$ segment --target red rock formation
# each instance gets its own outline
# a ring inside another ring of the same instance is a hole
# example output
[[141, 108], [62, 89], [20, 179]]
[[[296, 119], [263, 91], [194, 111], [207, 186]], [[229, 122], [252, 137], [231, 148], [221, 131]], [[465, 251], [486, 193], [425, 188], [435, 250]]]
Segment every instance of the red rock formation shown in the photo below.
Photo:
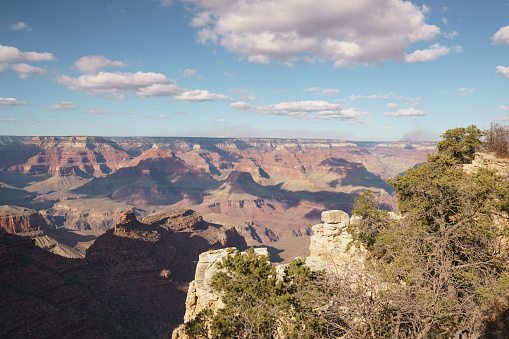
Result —
[[24, 163], [15, 165], [11, 167], [12, 171], [34, 174], [57, 174], [84, 173], [100, 175], [109, 173], [119, 168], [131, 158], [126, 152], [113, 142], [99, 137], [35, 137], [25, 145], [37, 148], [39, 152]]
[[42, 231], [47, 230], [47, 226], [46, 222], [44, 218], [40, 213], [33, 210], [24, 210], [20, 212], [16, 212], [4, 211], [0, 213], [0, 231], [2, 231], [13, 234], [25, 232]]

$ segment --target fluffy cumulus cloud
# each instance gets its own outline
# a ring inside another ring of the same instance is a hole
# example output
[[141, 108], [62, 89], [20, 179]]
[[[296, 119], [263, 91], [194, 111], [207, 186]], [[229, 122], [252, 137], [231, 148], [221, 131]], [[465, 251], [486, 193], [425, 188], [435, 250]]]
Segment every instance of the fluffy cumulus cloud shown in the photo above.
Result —
[[509, 78], [509, 67], [501, 66], [497, 66], [496, 69], [496, 74], [499, 75]]
[[509, 25], [498, 29], [500, 30], [496, 32], [492, 38], [493, 42], [496, 44], [502, 45], [503, 44], [509, 44]]
[[16, 48], [11, 46], [6, 46], [0, 45], [0, 63], [13, 63], [28, 62], [51, 61], [55, 61], [56, 59], [52, 53], [45, 52], [41, 53], [32, 51], [30, 52], [23, 52]]
[[77, 70], [82, 73], [87, 74], [97, 74], [105, 68], [114, 67], [128, 67], [128, 64], [120, 61], [112, 61], [106, 58], [102, 55], [93, 55], [89, 56], [85, 56], [75, 61], [74, 65]]
[[183, 102], [195, 102], [218, 101], [233, 101], [233, 98], [221, 94], [211, 93], [207, 90], [195, 89], [197, 90], [190, 90], [184, 91], [179, 95], [175, 97], [175, 100]]
[[387, 108], [392, 109], [397, 108], [398, 106], [398, 104], [396, 103], [387, 103], [386, 106]]
[[341, 105], [332, 103], [322, 100], [312, 100], [314, 101], [283, 102], [272, 105], [255, 105], [244, 102], [236, 102], [229, 105], [236, 110], [246, 112], [253, 112], [262, 115], [278, 115], [302, 118], [308, 118], [320, 120], [331, 120], [350, 121], [353, 123], [361, 123], [370, 118], [371, 114], [356, 108], [345, 108]]
[[154, 84], [146, 87], [142, 87], [136, 90], [135, 93], [140, 96], [143, 97], [167, 96], [174, 96], [182, 92], [182, 89], [175, 83], [171, 83], [169, 84]]
[[149, 89], [153, 88], [154, 85], [166, 85], [173, 82], [163, 74], [150, 72], [146, 73], [142, 72], [133, 73], [113, 72], [99, 72], [98, 74], [82, 75], [77, 78], [70, 77], [66, 75], [61, 75], [56, 78], [57, 81], [72, 90], [83, 91], [90, 95], [97, 96], [102, 96], [114, 99], [124, 99], [123, 91], [129, 91], [142, 92], [144, 89], [148, 91], [141, 96], [152, 96]]
[[76, 107], [72, 102], [64, 101], [62, 101], [55, 105], [47, 106], [40, 106], [44, 109], [49, 110], [68, 111], [75, 109]]
[[333, 61], [336, 67], [349, 67], [365, 64], [379, 64], [389, 60], [397, 60], [404, 61], [407, 48], [412, 43], [432, 40], [441, 32], [438, 26], [426, 24], [425, 14], [427, 7], [420, 8], [408, 1], [398, 0], [373, 0], [351, 1], [324, 0], [318, 3], [306, 0], [264, 0], [252, 1], [230, 0], [183, 0], [196, 6], [195, 16], [190, 23], [201, 28], [198, 34], [198, 41], [204, 44], [219, 44], [251, 62], [269, 63], [272, 58], [291, 66], [299, 60]]
[[382, 113], [382, 115], [398, 117], [406, 117], [413, 116], [411, 117], [423, 116], [427, 115], [427, 112], [413, 108], [404, 108], [394, 112], [388, 112]]
[[28, 105], [27, 102], [16, 100], [18, 99], [12, 98], [0, 98], [0, 109], [1, 107], [10, 106], [24, 106]]
[[18, 73], [19, 78], [23, 79], [27, 79], [30, 75], [43, 75], [47, 72], [44, 69], [26, 64], [25, 63], [21, 63], [19, 64], [15, 64], [11, 66], [12, 69], [17, 73]]
[[451, 50], [450, 48], [445, 46], [440, 46], [438, 43], [433, 45], [429, 49], [421, 50], [417, 50], [410, 54], [405, 57], [406, 62], [425, 62], [434, 60], [441, 56], [449, 54]]
[[509, 106], [503, 105], [500, 106], [496, 109], [498, 110], [505, 111], [509, 111]]

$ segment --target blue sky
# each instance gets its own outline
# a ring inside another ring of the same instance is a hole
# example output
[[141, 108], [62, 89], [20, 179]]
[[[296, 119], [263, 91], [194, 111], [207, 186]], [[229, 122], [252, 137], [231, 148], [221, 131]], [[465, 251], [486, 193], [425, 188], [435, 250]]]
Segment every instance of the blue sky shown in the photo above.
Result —
[[497, 1], [305, 0], [73, 0], [3, 0], [0, 4], [0, 135], [190, 136], [231, 137], [325, 138], [356, 140], [436, 140], [446, 129], [473, 124], [485, 129], [492, 121], [509, 122], [509, 1]]

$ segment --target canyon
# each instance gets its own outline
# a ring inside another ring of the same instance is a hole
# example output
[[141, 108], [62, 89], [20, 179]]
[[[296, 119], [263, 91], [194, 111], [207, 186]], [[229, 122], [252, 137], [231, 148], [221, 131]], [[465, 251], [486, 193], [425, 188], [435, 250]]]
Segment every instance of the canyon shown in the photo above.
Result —
[[357, 195], [368, 189], [374, 192], [388, 209], [394, 208], [394, 199], [385, 180], [425, 160], [427, 154], [435, 149], [436, 143], [416, 142], [353, 142], [342, 140], [290, 139], [140, 137], [4, 137], [0, 139], [0, 204], [22, 209], [38, 211], [45, 221], [49, 230], [65, 229], [75, 232], [95, 232], [99, 234], [113, 227], [119, 216], [125, 211], [132, 209], [139, 218], [171, 209], [190, 208], [202, 214], [204, 219], [211, 223], [235, 228], [250, 245], [266, 244], [311, 234], [311, 226], [319, 221], [321, 210], [340, 209], [349, 212]]
[[188, 283], [193, 279], [199, 253], [225, 247], [234, 246], [242, 249], [246, 247], [244, 239], [232, 228], [227, 228], [204, 221], [201, 215], [189, 209], [181, 209], [150, 216], [139, 221], [132, 210], [122, 213], [114, 227], [103, 234], [86, 250], [85, 259], [66, 258], [39, 248], [32, 237], [0, 232], [0, 310], [0, 338], [24, 338], [28, 337], [49, 338], [63, 337], [84, 338], [165, 338], [183, 320]]

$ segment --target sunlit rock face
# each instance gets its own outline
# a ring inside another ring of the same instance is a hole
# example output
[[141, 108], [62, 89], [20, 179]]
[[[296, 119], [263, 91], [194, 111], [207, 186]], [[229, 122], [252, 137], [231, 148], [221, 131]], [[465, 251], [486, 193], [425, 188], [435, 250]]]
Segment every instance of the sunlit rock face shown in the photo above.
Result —
[[312, 227], [314, 234], [311, 238], [310, 249], [311, 254], [307, 261], [314, 261], [332, 265], [339, 265], [347, 263], [355, 259], [357, 247], [353, 246], [347, 248], [352, 239], [351, 235], [346, 232], [346, 228], [350, 225], [350, 218], [347, 213], [339, 210], [323, 211], [321, 217], [323, 224], [318, 224]]

